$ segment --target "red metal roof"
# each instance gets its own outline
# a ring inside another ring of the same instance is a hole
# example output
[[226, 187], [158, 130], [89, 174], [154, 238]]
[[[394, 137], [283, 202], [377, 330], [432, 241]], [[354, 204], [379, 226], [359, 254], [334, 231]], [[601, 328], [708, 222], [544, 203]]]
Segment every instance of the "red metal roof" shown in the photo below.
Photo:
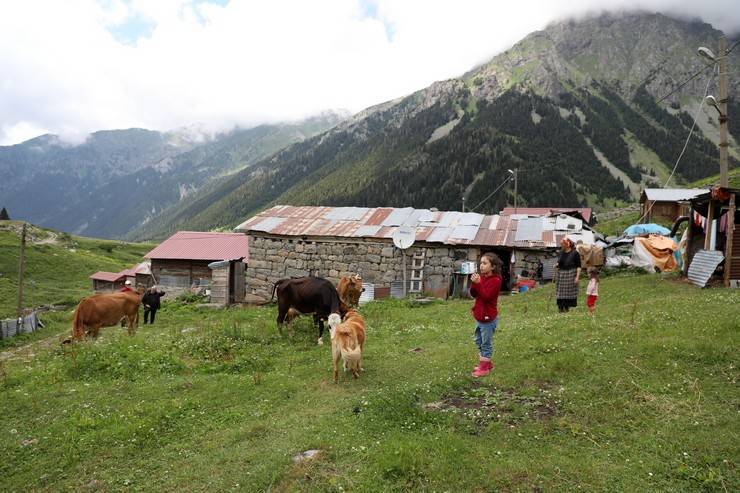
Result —
[[242, 258], [248, 260], [248, 238], [242, 233], [225, 233], [203, 232], [181, 231], [170, 237], [145, 255], [146, 258], [155, 259], [178, 259], [201, 260], [230, 260]]
[[480, 214], [405, 208], [317, 207], [275, 206], [243, 222], [234, 230], [245, 233], [265, 233], [278, 236], [297, 236], [390, 239], [399, 226], [407, 226], [416, 228], [416, 241], [451, 245], [496, 246], [527, 248], [558, 248], [558, 241], [567, 231], [555, 231], [556, 221], [546, 219], [554, 209], [542, 209], [543, 223], [531, 231], [520, 235], [520, 240], [516, 240], [519, 221], [535, 214], [515, 215], [493, 215], [485, 216]]
[[89, 277], [90, 279], [111, 282], [115, 282], [126, 276], [121, 273], [115, 273], [103, 271], [99, 271]]
[[[558, 208], [548, 207], [532, 208], [518, 207], [516, 210], [516, 214], [537, 216], [578, 211], [586, 222], [591, 223], [592, 208]], [[501, 211], [501, 215], [511, 216], [515, 214], [513, 207], [506, 207]]]

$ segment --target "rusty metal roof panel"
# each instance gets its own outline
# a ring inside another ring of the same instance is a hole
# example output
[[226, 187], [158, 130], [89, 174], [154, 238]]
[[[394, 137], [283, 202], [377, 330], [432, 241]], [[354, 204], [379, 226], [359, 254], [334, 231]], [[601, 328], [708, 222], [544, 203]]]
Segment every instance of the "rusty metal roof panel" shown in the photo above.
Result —
[[325, 234], [331, 236], [335, 236], [342, 237], [344, 236], [349, 237], [353, 236], [353, 233], [358, 229], [359, 225], [359, 221], [336, 221], [327, 229]]
[[373, 236], [376, 238], [391, 238], [393, 234], [397, 229], [397, 227], [386, 226], [382, 226], [380, 230]]
[[278, 217], [265, 217], [259, 222], [255, 224], [251, 225], [250, 229], [257, 231], [272, 233], [271, 232], [288, 218]]
[[370, 217], [365, 223], [367, 225], [382, 225], [385, 219], [390, 215], [393, 210], [392, 208], [376, 208]]
[[290, 217], [284, 219], [286, 220], [277, 226], [270, 232], [273, 234], [289, 236], [298, 235], [302, 235], [311, 225], [316, 220], [297, 217]]

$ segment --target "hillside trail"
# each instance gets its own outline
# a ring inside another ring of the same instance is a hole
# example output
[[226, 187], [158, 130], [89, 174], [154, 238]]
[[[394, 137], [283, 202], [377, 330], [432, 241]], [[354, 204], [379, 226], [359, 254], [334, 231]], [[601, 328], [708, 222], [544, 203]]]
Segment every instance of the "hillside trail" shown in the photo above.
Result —
[[13, 360], [23, 359], [27, 361], [32, 359], [41, 351], [49, 349], [56, 345], [60, 345], [60, 335], [64, 332], [61, 332], [42, 339], [20, 346], [6, 349], [0, 352], [0, 364]]

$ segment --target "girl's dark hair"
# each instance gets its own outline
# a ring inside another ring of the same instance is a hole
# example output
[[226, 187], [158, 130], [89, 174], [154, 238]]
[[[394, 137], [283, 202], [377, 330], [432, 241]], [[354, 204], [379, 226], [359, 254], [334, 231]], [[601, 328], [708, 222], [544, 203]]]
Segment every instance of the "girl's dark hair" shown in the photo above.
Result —
[[481, 258], [486, 257], [492, 265], [492, 273], [502, 275], [502, 266], [503, 264], [500, 258], [495, 254], [491, 252], [487, 252], [483, 254], [482, 253]]

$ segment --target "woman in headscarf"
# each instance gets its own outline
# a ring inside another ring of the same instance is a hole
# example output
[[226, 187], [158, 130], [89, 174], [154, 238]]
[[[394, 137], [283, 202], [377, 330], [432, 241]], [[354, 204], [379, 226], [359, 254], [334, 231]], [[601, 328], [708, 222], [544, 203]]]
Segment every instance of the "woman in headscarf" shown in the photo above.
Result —
[[566, 312], [572, 307], [577, 307], [577, 302], [581, 265], [581, 260], [579, 255], [572, 240], [564, 236], [561, 242], [561, 252], [555, 266], [557, 270], [556, 283], [556, 299], [559, 312]]

